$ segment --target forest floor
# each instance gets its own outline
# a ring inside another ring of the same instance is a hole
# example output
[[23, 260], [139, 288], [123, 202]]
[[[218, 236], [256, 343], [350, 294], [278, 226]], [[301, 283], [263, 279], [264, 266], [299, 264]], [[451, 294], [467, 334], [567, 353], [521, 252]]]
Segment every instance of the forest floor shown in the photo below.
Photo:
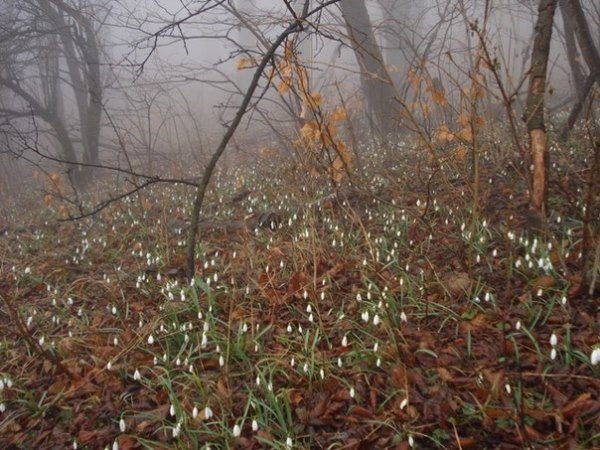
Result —
[[81, 221], [57, 223], [58, 203], [10, 219], [0, 240], [0, 448], [79, 448], [408, 449], [447, 449], [600, 448], [600, 365], [591, 365], [591, 353], [600, 343], [599, 295], [584, 295], [581, 286], [582, 204], [586, 175], [567, 163], [552, 179], [548, 230], [535, 236], [536, 222], [527, 214], [525, 188], [517, 173], [482, 163], [478, 201], [459, 163], [434, 173], [415, 164], [416, 156], [393, 149], [371, 153], [352, 186], [343, 186], [336, 197], [326, 184], [287, 164], [263, 163], [262, 167], [231, 170], [214, 184], [204, 213], [214, 226], [202, 230], [196, 276], [191, 282], [185, 279], [185, 239], [190, 191], [180, 186], [156, 187]]

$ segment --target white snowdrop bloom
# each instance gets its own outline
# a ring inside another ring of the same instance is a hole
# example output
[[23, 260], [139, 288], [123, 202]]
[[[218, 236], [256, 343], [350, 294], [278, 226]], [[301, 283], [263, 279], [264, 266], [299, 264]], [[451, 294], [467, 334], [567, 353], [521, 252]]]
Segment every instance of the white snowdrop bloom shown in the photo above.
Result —
[[310, 304], [308, 304], [306, 308], [306, 312], [309, 313], [313, 312], [312, 311], [312, 308]]
[[379, 343], [377, 342], [376, 341], [373, 347], [373, 351], [375, 352], [379, 351], [378, 350]]
[[322, 301], [325, 300], [325, 293], [323, 290], [320, 295], [320, 297]]
[[512, 390], [510, 384], [507, 382], [505, 385], [505, 389], [508, 395], [509, 393], [509, 396], [512, 392]]
[[117, 314], [117, 310], [116, 306], [112, 306], [111, 311], [113, 315], [116, 315]]
[[287, 328], [287, 332], [290, 333], [293, 331], [292, 328], [291, 324], [288, 324]]
[[361, 317], [364, 322], [368, 322], [369, 320], [369, 313], [368, 311], [364, 311], [361, 315]]
[[4, 380], [0, 379], [0, 391], [2, 391], [4, 389], [5, 385]]
[[555, 360], [557, 355], [556, 347], [555, 349], [554, 346], [551, 350], [550, 355], [551, 360]]
[[288, 437], [286, 440], [286, 448], [291, 449], [293, 446], [293, 441], [291, 437]]
[[555, 347], [557, 345], [558, 341], [556, 334], [553, 332], [550, 338], [550, 343], [552, 347]]
[[26, 325], [28, 328], [31, 327], [33, 321], [33, 317], [31, 316], [30, 316], [27, 318]]
[[414, 439], [412, 435], [409, 435], [408, 438], [408, 443], [411, 448], [414, 446]]
[[198, 406], [194, 406], [194, 407], [192, 411], [192, 415], [193, 419], [196, 419], [199, 413], [199, 411], [197, 407]]
[[24, 271], [25, 274], [31, 274], [31, 269], [29, 266], [25, 268]]
[[6, 379], [5, 377], [5, 383], [8, 389], [11, 389], [13, 386], [13, 381], [10, 379]]
[[113, 344], [114, 346], [118, 346], [119, 342], [118, 338], [115, 336], [113, 339]]
[[176, 426], [173, 429], [173, 433], [172, 431], [173, 437], [173, 438], [177, 438], [181, 432], [181, 422], [178, 422]]
[[355, 398], [355, 388], [353, 387], [351, 387], [349, 393], [351, 398]]
[[303, 295], [303, 299], [306, 300], [308, 296], [307, 290], [304, 290]]
[[225, 365], [225, 361], [223, 356], [221, 355], [219, 358], [219, 363], [220, 367], [223, 367]]
[[308, 371], [308, 364], [306, 363], [303, 365], [303, 369], [306, 374]]
[[121, 433], [125, 433], [126, 429], [126, 423], [124, 419], [122, 418], [121, 417], [119, 424], [119, 428]]
[[518, 320], [515, 326], [516, 331], [517, 330], [520, 330], [521, 326], [521, 322], [522, 321]]
[[112, 450], [119, 450], [119, 445], [117, 441], [114, 441], [112, 446]]
[[382, 358], [378, 357], [376, 362], [376, 366], [379, 368], [381, 365], [381, 359]]
[[360, 302], [362, 301], [362, 297], [360, 293], [357, 293], [356, 298], [357, 301]]
[[599, 363], [600, 363], [600, 347], [595, 347], [592, 352], [590, 358], [590, 360], [591, 364], [595, 366], [596, 365]]
[[153, 345], [154, 341], [154, 339], [153, 335], [149, 335], [148, 339], [147, 340], [147, 341], [149, 345]]
[[106, 369], [109, 371], [113, 370], [112, 369], [112, 363], [113, 362], [109, 361], [106, 366]]
[[564, 307], [567, 303], [567, 299], [566, 296], [563, 296], [561, 300], [561, 303]]
[[38, 341], [39, 345], [42, 346], [43, 346], [43, 345], [45, 341], [45, 340], [44, 336], [41, 336]]
[[77, 450], [78, 448], [78, 446], [77, 441], [73, 441], [72, 448], [73, 450]]
[[206, 406], [204, 410], [204, 416], [207, 420], [213, 417], [214, 414], [213, 413], [212, 409], [208, 406]]
[[323, 368], [321, 368], [320, 371], [320, 375], [321, 379], [324, 379], [325, 377], [325, 373]]
[[309, 316], [308, 321], [309, 319], [309, 322], [313, 323], [314, 321], [314, 317], [312, 313]]
[[379, 315], [377, 314], [376, 314], [373, 319], [373, 324], [376, 326], [380, 324], [381, 320]]
[[6, 405], [4, 403], [0, 403], [0, 413], [4, 413], [6, 410]]
[[295, 357], [292, 357], [290, 362], [290, 366], [293, 367], [295, 366]]
[[239, 424], [235, 424], [232, 431], [234, 437], [240, 437], [241, 435], [241, 428]]
[[537, 294], [538, 297], [541, 297], [543, 295], [543, 291], [540, 287], [540, 289], [538, 289]]
[[404, 311], [402, 311], [400, 317], [400, 318], [402, 322], [407, 322], [408, 320], [407, 316]]
[[348, 346], [348, 342], [347, 335], [344, 335], [342, 341], [342, 343], [341, 343], [343, 347], [347, 347]]
[[141, 374], [137, 368], [134, 373], [133, 378], [136, 381], [140, 381], [141, 379]]
[[170, 416], [175, 416], [176, 412], [175, 407], [172, 403], [170, 406], [169, 412]]
[[341, 368], [343, 364], [342, 361], [342, 360], [339, 356], [337, 359], [337, 363], [338, 367], [340, 367]]

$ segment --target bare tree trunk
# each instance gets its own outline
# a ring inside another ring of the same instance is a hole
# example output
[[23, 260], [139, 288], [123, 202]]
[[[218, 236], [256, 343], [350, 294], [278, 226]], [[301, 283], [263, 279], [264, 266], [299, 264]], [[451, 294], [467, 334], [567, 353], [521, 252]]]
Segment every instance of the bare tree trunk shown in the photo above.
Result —
[[[65, 54], [69, 77], [76, 100], [84, 149], [82, 162], [86, 164], [99, 164], [99, 158], [98, 154], [103, 90], [101, 82], [99, 50], [95, 30], [87, 17], [61, 0], [38, 0], [39, 7], [44, 11], [59, 30], [59, 34]], [[65, 19], [65, 15], [73, 20], [73, 23], [68, 23]], [[71, 29], [78, 26], [77, 32]], [[77, 48], [82, 56], [78, 57]], [[56, 9], [50, 5], [55, 5]]]
[[560, 140], [566, 140], [568, 134], [574, 125], [595, 82], [600, 82], [600, 53], [596, 47], [587, 22], [583, 9], [579, 0], [561, 0], [561, 7], [564, 15], [571, 17], [574, 30], [583, 57], [590, 71], [588, 77], [582, 85], [581, 95], [572, 109], [566, 124], [560, 134]]
[[576, 26], [571, 15], [567, 4], [567, 0], [559, 0], [559, 6], [563, 22], [563, 26], [565, 38], [565, 45], [567, 53], [567, 57], [573, 79], [573, 85], [574, 91], [578, 100], [582, 98], [583, 94], [583, 89], [585, 78], [579, 60], [580, 55], [577, 46], [575, 33], [574, 31]]
[[375, 38], [369, 15], [364, 0], [345, 0], [340, 2], [340, 6], [355, 55], [361, 71], [361, 83], [366, 100], [375, 120], [375, 124], [382, 135], [386, 136], [394, 131], [396, 119], [394, 112], [396, 108], [394, 98], [396, 94], [393, 83], [385, 66], [380, 49]]
[[546, 78], [554, 16], [558, 0], [540, 0], [538, 11], [538, 18], [535, 28], [535, 36], [532, 54], [530, 78], [524, 119], [526, 123], [529, 136], [531, 157], [533, 166], [532, 186], [530, 196], [530, 208], [541, 216], [545, 218], [546, 209], [548, 158], [547, 137], [544, 119], [544, 101], [546, 86]]

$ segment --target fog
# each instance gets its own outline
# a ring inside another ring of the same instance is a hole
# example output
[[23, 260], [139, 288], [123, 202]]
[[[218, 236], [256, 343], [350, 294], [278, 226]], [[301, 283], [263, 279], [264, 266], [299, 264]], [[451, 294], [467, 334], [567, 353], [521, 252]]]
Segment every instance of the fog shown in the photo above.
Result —
[[[175, 167], [192, 167], [185, 161], [193, 161], [196, 172], [207, 161], [234, 118], [247, 91], [258, 63], [296, 14], [301, 14], [304, 2], [259, 1], [138, 0], [59, 2], [75, 10], [64, 9], [65, 22], [84, 30], [85, 23], [79, 21], [78, 11], [93, 28], [100, 56], [101, 100], [98, 159], [78, 159], [85, 150], [85, 118], [73, 82], [73, 69], [86, 78], [85, 61], [69, 61], [68, 48], [61, 47], [61, 31], [54, 37], [52, 27], [41, 33], [36, 24], [43, 9], [36, 0], [21, 1], [5, 2], [1, 51], [9, 55], [2, 73], [7, 82], [19, 80], [24, 93], [5, 83], [0, 92], [3, 109], [3, 141], [2, 160], [6, 194], [20, 191], [13, 186], [38, 167], [64, 173], [65, 141], [70, 140], [75, 153], [70, 164], [90, 162], [107, 168], [132, 164], [136, 171], [155, 176]], [[456, 0], [413, 2], [405, 0], [369, 0], [365, 1], [375, 39], [384, 61], [381, 66], [393, 84], [393, 96], [401, 102], [413, 102], [421, 93], [411, 91], [409, 77], [411, 71], [427, 77], [439, 87], [455, 110], [460, 110], [466, 86], [470, 83], [484, 47], [498, 63], [497, 77], [485, 73], [486, 113], [500, 118], [503, 110], [497, 83], [499, 79], [514, 95], [516, 112], [523, 109], [537, 7], [534, 1], [500, 0], [490, 2], [486, 15], [486, 2]], [[305, 90], [320, 94], [322, 109], [330, 111], [343, 102], [353, 114], [349, 121], [368, 141], [382, 132], [370, 122], [364, 89], [369, 77], [359, 63], [339, 5], [331, 4], [309, 18], [303, 30], [293, 35], [295, 64], [305, 68], [309, 83]], [[294, 157], [293, 147], [305, 119], [301, 91], [278, 92], [275, 83], [281, 76], [283, 44], [275, 53], [224, 156], [224, 160], [256, 160], [259, 149], [269, 147], [282, 157]], [[567, 108], [575, 101], [575, 86], [565, 51], [563, 21], [557, 11], [548, 78], [550, 108]], [[55, 62], [31, 44], [32, 40], [59, 46]], [[395, 134], [391, 139], [411, 139], [399, 117], [393, 116]], [[41, 70], [42, 64], [56, 64], [56, 75]], [[598, 11], [588, 4], [591, 21], [598, 21]], [[85, 51], [76, 49], [75, 59], [85, 57]], [[270, 86], [266, 81], [268, 72], [276, 79]], [[32, 105], [32, 99], [39, 99], [39, 112]], [[323, 2], [309, 2], [309, 9], [317, 7]], [[430, 128], [440, 125], [428, 117]]]

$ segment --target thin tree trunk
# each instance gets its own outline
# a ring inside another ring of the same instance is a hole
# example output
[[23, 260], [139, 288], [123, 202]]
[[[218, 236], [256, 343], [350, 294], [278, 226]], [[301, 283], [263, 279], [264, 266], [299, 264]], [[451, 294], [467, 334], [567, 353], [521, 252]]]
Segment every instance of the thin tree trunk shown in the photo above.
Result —
[[531, 157], [533, 166], [532, 186], [530, 196], [530, 208], [541, 216], [545, 218], [546, 206], [548, 160], [547, 137], [544, 119], [544, 101], [546, 86], [546, 78], [554, 16], [558, 0], [541, 0], [538, 9], [538, 18], [535, 29], [535, 37], [532, 52], [530, 79], [524, 119], [526, 123], [529, 136]]

